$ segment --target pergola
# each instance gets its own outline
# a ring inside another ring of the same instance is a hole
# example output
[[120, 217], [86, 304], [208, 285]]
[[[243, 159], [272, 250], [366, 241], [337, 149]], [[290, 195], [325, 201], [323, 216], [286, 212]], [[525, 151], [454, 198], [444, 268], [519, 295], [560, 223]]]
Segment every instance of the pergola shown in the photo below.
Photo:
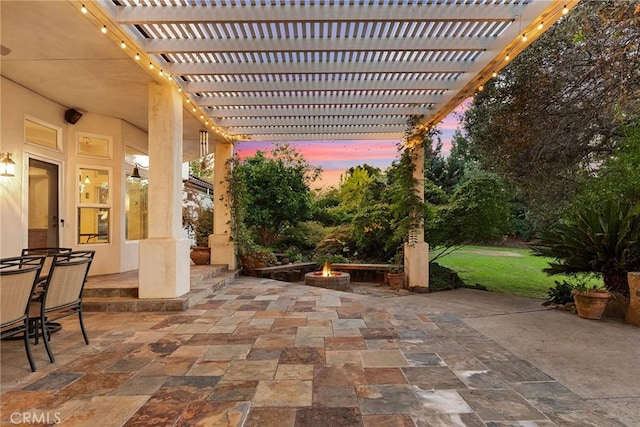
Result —
[[[88, 0], [25, 1], [0, 0], [2, 77], [56, 105], [42, 115], [73, 107], [104, 117], [117, 119], [145, 133], [149, 160], [149, 239], [139, 240], [138, 255], [141, 297], [172, 297], [188, 292], [189, 243], [182, 234], [181, 221], [182, 162], [199, 157], [199, 142], [203, 134], [212, 142], [215, 159], [214, 200], [222, 200], [226, 194], [225, 165], [237, 141], [369, 140], [402, 140], [409, 116], [422, 116], [420, 132], [436, 125], [464, 100], [476, 92], [505, 65], [573, 7], [579, 0]], [[209, 240], [213, 263], [235, 265], [235, 252], [230, 238], [230, 211], [222, 202], [214, 212], [214, 233]], [[410, 286], [420, 286], [428, 278], [427, 247], [417, 229], [405, 258]], [[23, 118], [6, 115], [16, 162], [25, 162], [18, 154], [29, 153], [19, 135]], [[114, 169], [114, 195], [124, 193], [123, 158], [116, 156], [101, 161], [103, 167]], [[81, 165], [73, 149], [73, 128], [67, 128], [67, 148], [52, 152], [60, 164]], [[12, 182], [11, 195], [20, 202], [26, 193], [23, 182]], [[5, 208], [16, 218], [24, 220], [23, 201]], [[69, 173], [66, 181], [71, 194], [76, 194], [76, 174]], [[422, 178], [422, 157], [415, 155], [416, 177]], [[67, 200], [67, 215], [72, 216], [75, 200]], [[5, 113], [12, 100], [3, 98], [3, 128]], [[20, 107], [28, 114], [29, 105]]]
[[127, 53], [152, 72], [166, 75], [183, 91], [185, 104], [190, 104], [192, 112], [203, 124], [237, 140], [270, 141], [310, 140], [401, 139], [409, 115], [424, 116], [424, 125], [434, 126], [466, 98], [471, 95], [572, 6], [577, 1], [520, 0], [201, 0], [100, 0], [86, 14], [114, 33], [116, 43], [122, 43]]

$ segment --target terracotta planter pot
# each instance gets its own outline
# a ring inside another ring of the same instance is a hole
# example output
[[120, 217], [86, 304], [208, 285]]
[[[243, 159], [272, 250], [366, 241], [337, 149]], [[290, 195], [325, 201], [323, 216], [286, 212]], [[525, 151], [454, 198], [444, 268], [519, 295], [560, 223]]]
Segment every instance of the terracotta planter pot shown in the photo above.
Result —
[[607, 301], [610, 296], [608, 292], [604, 291], [595, 291], [583, 292], [575, 290], [572, 292], [578, 315], [578, 316], [587, 319], [597, 320], [601, 318], [607, 304]]
[[391, 290], [398, 290], [403, 288], [404, 286], [405, 276], [404, 272], [400, 273], [394, 273], [388, 272], [387, 275], [387, 280], [389, 284]]
[[192, 247], [191, 249], [190, 256], [191, 260], [197, 265], [206, 265], [210, 264], [210, 247]]
[[625, 319], [626, 323], [636, 326], [640, 327], [640, 272], [628, 272], [628, 282], [630, 290], [630, 296], [629, 305], [626, 314]]

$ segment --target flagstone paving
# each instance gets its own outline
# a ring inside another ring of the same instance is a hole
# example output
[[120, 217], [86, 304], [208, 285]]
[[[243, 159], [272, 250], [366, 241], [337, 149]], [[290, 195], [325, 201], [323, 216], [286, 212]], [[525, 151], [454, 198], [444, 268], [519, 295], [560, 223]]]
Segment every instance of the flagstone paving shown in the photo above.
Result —
[[263, 279], [239, 278], [185, 313], [86, 313], [85, 322], [92, 343], [84, 346], [76, 318], [63, 319], [63, 329], [52, 337], [52, 347], [57, 361], [51, 365], [41, 344], [33, 348], [39, 371], [30, 373], [21, 341], [2, 342], [2, 370], [1, 425], [12, 425], [28, 416], [38, 420], [60, 420], [64, 426], [254, 426], [258, 427], [317, 426], [494, 426], [621, 426], [625, 425], [599, 410], [591, 410], [582, 398], [534, 366], [477, 332], [453, 314], [424, 310], [417, 304], [406, 304], [397, 299], [358, 295]]

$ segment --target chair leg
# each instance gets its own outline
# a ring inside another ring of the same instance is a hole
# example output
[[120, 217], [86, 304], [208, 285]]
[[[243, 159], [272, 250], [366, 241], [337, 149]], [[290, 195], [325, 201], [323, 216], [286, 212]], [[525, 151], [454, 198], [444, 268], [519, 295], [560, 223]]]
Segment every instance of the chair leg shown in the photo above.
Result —
[[30, 319], [27, 317], [25, 320], [24, 343], [26, 352], [32, 373], [36, 371], [36, 367], [32, 354], [29, 341], [30, 329]]
[[46, 326], [45, 317], [41, 316], [39, 320], [40, 328], [42, 332], [43, 337], [43, 341], [51, 363], [55, 363], [55, 359], [51, 350], [49, 342], [50, 340], [49, 333]]
[[38, 318], [30, 318], [29, 321], [32, 322], [33, 322], [34, 330], [34, 334], [35, 338], [34, 340], [34, 344], [37, 345], [39, 340], [38, 323]]
[[78, 312], [79, 317], [79, 321], [82, 333], [86, 344], [89, 345], [89, 341], [88, 336], [85, 329], [83, 321], [82, 309], [80, 308]]

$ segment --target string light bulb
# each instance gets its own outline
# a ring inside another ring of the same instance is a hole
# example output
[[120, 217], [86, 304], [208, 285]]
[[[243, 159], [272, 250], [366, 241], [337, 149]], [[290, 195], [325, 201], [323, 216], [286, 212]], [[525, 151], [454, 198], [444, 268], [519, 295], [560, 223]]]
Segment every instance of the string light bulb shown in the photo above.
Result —
[[542, 30], [544, 27], [544, 22], [540, 22], [537, 27], [538, 30]]
[[163, 76], [164, 74], [163, 70], [161, 69], [159, 72], [159, 76]]
[[127, 46], [125, 42], [123, 41], [122, 40], [120, 46], [122, 49], [126, 49]]
[[150, 61], [149, 65], [149, 69], [152, 69], [150, 70], [154, 69], [154, 66]]
[[86, 14], [88, 13], [88, 11], [84, 4], [83, 4], [80, 10], [81, 10], [81, 13]]
[[508, 53], [505, 58], [505, 61], [509, 61], [510, 60], [510, 56]]
[[101, 27], [101, 32], [104, 34], [106, 34], [108, 30], [107, 29], [106, 25], [103, 25], [102, 29]]
[[497, 72], [494, 71], [492, 74], [493, 79], [494, 78], [497, 77]]
[[568, 14], [569, 10], [567, 6], [565, 5], [562, 10], [562, 14], [564, 15]]
[[478, 91], [481, 92], [484, 90], [484, 86], [482, 85], [481, 84], [478, 88]]
[[528, 39], [525, 33], [523, 33], [521, 39], [522, 42], [526, 42]]
[[136, 53], [134, 57], [136, 61], [139, 61], [140, 60], [140, 56], [139, 53]]
[[192, 110], [194, 112], [196, 112], [196, 107], [193, 107]]

